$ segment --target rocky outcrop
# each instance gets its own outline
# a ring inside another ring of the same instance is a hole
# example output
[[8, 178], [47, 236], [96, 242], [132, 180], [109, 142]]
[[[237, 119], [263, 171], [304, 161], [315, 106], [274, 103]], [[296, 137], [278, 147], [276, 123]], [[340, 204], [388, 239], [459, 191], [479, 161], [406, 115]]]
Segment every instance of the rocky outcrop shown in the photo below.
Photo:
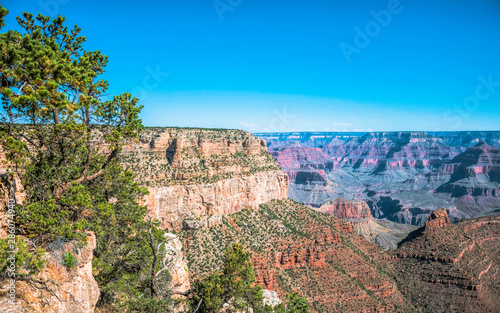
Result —
[[339, 198], [334, 201], [327, 202], [320, 207], [317, 211], [330, 214], [334, 216], [343, 220], [348, 221], [355, 225], [358, 224], [367, 223], [373, 221], [373, 217], [371, 213], [370, 209], [368, 205], [365, 201], [357, 199], [351, 200], [347, 200]]
[[276, 292], [271, 290], [264, 289], [263, 292], [263, 301], [264, 305], [274, 307], [282, 303], [282, 302], [279, 298]]
[[425, 229], [429, 229], [431, 230], [443, 227], [449, 224], [449, 220], [448, 215], [445, 208], [432, 212], [429, 218], [429, 221], [425, 223]]
[[267, 152], [265, 141], [259, 139], [246, 132], [240, 130], [175, 128], [147, 128], [142, 131], [138, 142], [125, 146], [121, 156], [121, 164], [135, 172], [140, 182], [146, 186], [153, 187], [161, 187], [179, 185], [205, 184], [235, 177], [250, 176], [258, 172], [280, 170], [278, 165]]
[[172, 279], [168, 288], [175, 298], [178, 298], [187, 295], [191, 287], [190, 282], [187, 263], [184, 257], [182, 249], [182, 244], [178, 237], [171, 233], [165, 233], [165, 237], [167, 241], [165, 248], [167, 252], [163, 259], [163, 267], [168, 270]]
[[[92, 253], [96, 246], [96, 239], [94, 234], [90, 233], [87, 239], [87, 245], [81, 249], [70, 242], [65, 243], [61, 249], [54, 250], [50, 250], [46, 253], [45, 257], [47, 264], [34, 279], [46, 282], [46, 285], [35, 284], [31, 284], [24, 281], [18, 281], [15, 283], [16, 305], [14, 308], [7, 300], [8, 280], [2, 281], [2, 287], [0, 301], [0, 310], [3, 312], [43, 312], [47, 313], [51, 312], [58, 313], [66, 312], [70, 313], [77, 312], [88, 313], [93, 312], [99, 296], [99, 291], [97, 283], [92, 274]], [[67, 252], [71, 252], [76, 259], [77, 263], [75, 268], [69, 269], [61, 263], [62, 255]]]
[[265, 141], [257, 138], [246, 132], [238, 130], [227, 130], [168, 128], [146, 128], [141, 134], [139, 142], [125, 147], [121, 159], [122, 164], [136, 172], [139, 182], [148, 188], [150, 194], [141, 202], [148, 207], [149, 215], [161, 220], [161, 228], [179, 230], [183, 228], [192, 229], [200, 227], [212, 227], [221, 223], [221, 217], [247, 208], [256, 209], [259, 204], [275, 199], [286, 199], [288, 195], [288, 178], [267, 151]]
[[354, 230], [360, 235], [381, 247], [388, 249], [396, 249], [398, 243], [402, 240], [412, 231], [417, 228], [409, 225], [397, 224], [391, 221], [374, 219], [367, 203], [359, 199], [349, 200], [339, 198], [336, 200], [327, 202], [317, 209], [318, 211], [332, 215], [345, 221], [349, 222], [354, 226]]

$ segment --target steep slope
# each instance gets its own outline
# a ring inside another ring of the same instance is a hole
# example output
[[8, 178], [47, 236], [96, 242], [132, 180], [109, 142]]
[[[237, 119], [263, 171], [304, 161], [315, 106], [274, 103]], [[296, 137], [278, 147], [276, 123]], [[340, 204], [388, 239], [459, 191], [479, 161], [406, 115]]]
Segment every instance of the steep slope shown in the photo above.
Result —
[[440, 210], [433, 213], [426, 226], [413, 233], [397, 250], [387, 266], [393, 270], [395, 278], [402, 293], [406, 295], [416, 307], [423, 308], [424, 312], [498, 312], [500, 304], [500, 216], [483, 217], [474, 219], [466, 219], [454, 224], [449, 224], [447, 215], [445, 210]]
[[351, 224], [314, 210], [290, 200], [274, 200], [260, 206], [258, 210], [245, 210], [223, 217], [223, 223], [215, 227], [181, 231], [179, 236], [183, 239], [190, 273], [195, 277], [202, 277], [215, 269], [220, 268], [224, 248], [231, 242], [239, 242], [253, 252], [253, 262], [259, 283], [268, 289], [277, 291], [280, 296], [287, 292], [296, 291], [307, 298], [314, 312], [415, 312], [398, 290], [394, 281], [385, 270], [377, 265], [378, 259], [386, 259], [386, 254], [375, 246], [356, 234]]
[[161, 228], [178, 229], [185, 227], [211, 226], [221, 222], [221, 216], [236, 212], [245, 208], [257, 208], [259, 204], [274, 199], [283, 199], [288, 197], [288, 178], [266, 150], [266, 143], [243, 131], [237, 130], [173, 128], [146, 128], [141, 134], [138, 143], [125, 147], [121, 156], [122, 164], [136, 173], [140, 182], [151, 192], [144, 202], [151, 214], [162, 222]]

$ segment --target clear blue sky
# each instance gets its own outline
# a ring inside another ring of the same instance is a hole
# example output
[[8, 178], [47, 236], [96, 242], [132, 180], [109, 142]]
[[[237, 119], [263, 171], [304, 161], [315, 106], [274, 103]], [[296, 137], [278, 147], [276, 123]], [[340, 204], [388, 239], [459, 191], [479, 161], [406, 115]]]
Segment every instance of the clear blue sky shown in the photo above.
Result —
[[104, 78], [110, 81], [112, 93], [132, 91], [145, 107], [141, 116], [146, 126], [185, 126], [239, 128], [251, 131], [406, 130], [500, 130], [500, 1], [496, 0], [433, 0], [362, 0], [300, 0], [275, 1], [267, 0], [176, 0], [152, 1], [8, 0], [1, 3], [10, 11], [5, 29], [16, 27], [14, 17], [24, 11], [64, 16], [70, 25], [78, 24], [87, 38], [86, 50], [100, 50], [111, 58]]

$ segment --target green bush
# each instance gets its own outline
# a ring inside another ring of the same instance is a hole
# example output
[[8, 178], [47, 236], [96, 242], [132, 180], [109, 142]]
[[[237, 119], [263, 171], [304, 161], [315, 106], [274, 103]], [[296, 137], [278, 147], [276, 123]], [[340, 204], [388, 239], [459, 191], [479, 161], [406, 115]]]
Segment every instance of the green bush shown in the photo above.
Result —
[[68, 269], [72, 269], [75, 268], [78, 262], [74, 255], [70, 252], [67, 252], [63, 255], [62, 260], [62, 264], [68, 268]]

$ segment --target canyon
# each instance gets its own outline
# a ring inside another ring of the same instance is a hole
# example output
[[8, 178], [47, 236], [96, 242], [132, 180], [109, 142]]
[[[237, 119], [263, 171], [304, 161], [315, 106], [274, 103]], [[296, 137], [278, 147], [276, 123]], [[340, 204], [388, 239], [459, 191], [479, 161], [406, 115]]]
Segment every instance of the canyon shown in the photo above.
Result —
[[[186, 294], [194, 280], [202, 278], [221, 267], [225, 248], [233, 242], [239, 242], [250, 252], [258, 284], [265, 288], [266, 301], [277, 304], [287, 293], [297, 292], [308, 300], [311, 312], [447, 312], [450, 308], [458, 312], [491, 312], [500, 305], [498, 290], [500, 222], [493, 207], [498, 196], [498, 137], [484, 132], [480, 138], [474, 133], [458, 137], [453, 133], [437, 135], [421, 133], [278, 135], [257, 137], [244, 131], [185, 128], [145, 128], [136, 142], [127, 145], [120, 156], [120, 164], [136, 173], [138, 182], [149, 190], [149, 195], [139, 201], [148, 207], [149, 215], [158, 219], [166, 233], [168, 251], [162, 263], [169, 264], [172, 280], [170, 288], [179, 294]], [[60, 311], [91, 311], [98, 298], [88, 261], [89, 253], [81, 253], [83, 267], [76, 272], [59, 274], [58, 269], [49, 268], [48, 276], [74, 277], [81, 291], [80, 308], [70, 303]], [[0, 184], [3, 200], [13, 196], [22, 200], [23, 188], [11, 180]], [[39, 294], [32, 290], [19, 297], [34, 298], [27, 305], [38, 305]], [[1, 228], [5, 234], [4, 215], [0, 214]], [[85, 251], [92, 251], [91, 241]], [[63, 291], [73, 290], [69, 284]]]
[[485, 132], [405, 132], [349, 133], [338, 132], [318, 133], [311, 132], [297, 133], [262, 133], [254, 135], [267, 141], [269, 152], [289, 176], [289, 198], [317, 209], [329, 201], [333, 201], [338, 198], [363, 200], [367, 202], [375, 219], [383, 218], [398, 223], [423, 226], [433, 211], [445, 207], [452, 221], [484, 215], [498, 213], [500, 206], [499, 186], [500, 154], [500, 132]]
[[178, 234], [184, 244], [190, 272], [193, 277], [204, 277], [216, 268], [220, 268], [225, 247], [232, 242], [239, 242], [252, 252], [252, 260], [258, 283], [268, 290], [276, 291], [279, 297], [290, 292], [297, 292], [307, 298], [313, 312], [494, 312], [500, 304], [499, 284], [500, 262], [500, 216], [488, 216], [471, 219], [464, 219], [454, 224], [450, 222], [445, 208], [432, 212], [424, 226], [415, 229], [399, 243], [396, 250], [383, 250], [357, 234], [352, 223], [341, 220], [327, 213], [322, 213], [290, 200], [274, 200], [260, 205], [258, 210], [245, 209], [222, 218], [222, 224], [209, 228], [185, 229]]
[[326, 202], [318, 208], [312, 208], [320, 212], [329, 214], [335, 217], [351, 223], [354, 229], [359, 235], [383, 248], [395, 250], [398, 243], [407, 237], [409, 233], [419, 228], [412, 225], [396, 223], [385, 219], [375, 219], [371, 213], [369, 206], [365, 201], [359, 199], [347, 200], [339, 198], [337, 200]]

